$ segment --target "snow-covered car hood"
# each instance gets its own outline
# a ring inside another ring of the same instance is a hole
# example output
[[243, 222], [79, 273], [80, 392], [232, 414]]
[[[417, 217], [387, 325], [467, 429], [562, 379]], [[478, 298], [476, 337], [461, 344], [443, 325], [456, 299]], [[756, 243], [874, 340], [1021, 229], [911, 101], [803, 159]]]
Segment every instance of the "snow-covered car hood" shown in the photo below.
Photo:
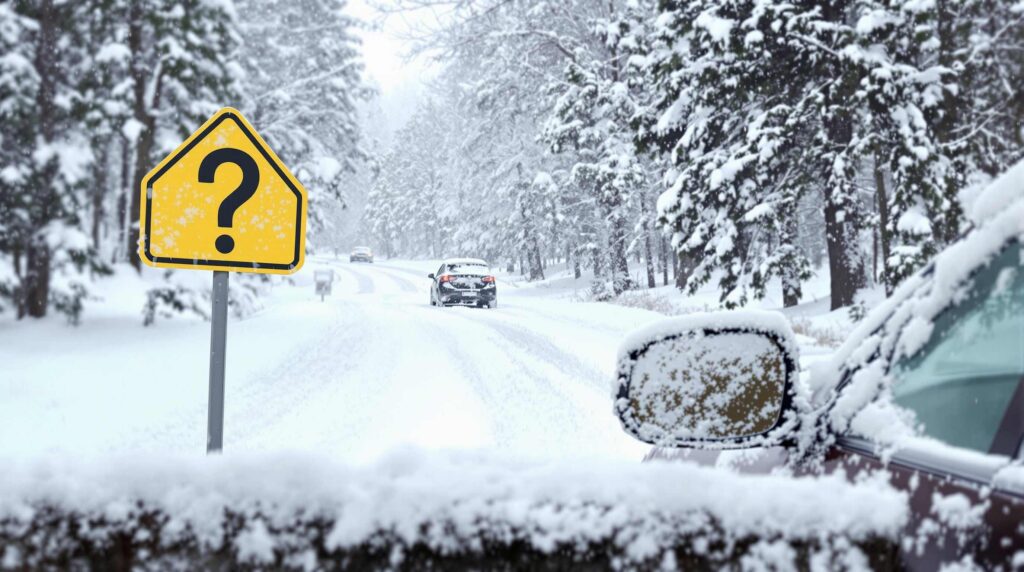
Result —
[[894, 293], [863, 320], [833, 357], [812, 367], [809, 378], [813, 406], [817, 409], [828, 408], [827, 419], [828, 429], [839, 434], [851, 430], [860, 435], [891, 443], [913, 433], [905, 415], [889, 400], [891, 383], [890, 365], [901, 357], [913, 355], [928, 342], [937, 316], [953, 303], [965, 283], [975, 271], [991, 262], [1009, 241], [1024, 237], [1024, 160], [999, 177], [978, 196], [969, 212], [976, 225], [962, 238], [937, 255], [933, 262], [901, 284]]

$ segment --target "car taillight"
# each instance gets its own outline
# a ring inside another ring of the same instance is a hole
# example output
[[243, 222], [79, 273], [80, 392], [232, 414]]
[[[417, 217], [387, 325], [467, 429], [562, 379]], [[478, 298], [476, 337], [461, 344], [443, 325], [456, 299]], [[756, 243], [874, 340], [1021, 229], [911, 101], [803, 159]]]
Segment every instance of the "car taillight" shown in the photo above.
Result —
[[481, 280], [485, 283], [494, 283], [496, 279], [492, 276], [486, 276]]

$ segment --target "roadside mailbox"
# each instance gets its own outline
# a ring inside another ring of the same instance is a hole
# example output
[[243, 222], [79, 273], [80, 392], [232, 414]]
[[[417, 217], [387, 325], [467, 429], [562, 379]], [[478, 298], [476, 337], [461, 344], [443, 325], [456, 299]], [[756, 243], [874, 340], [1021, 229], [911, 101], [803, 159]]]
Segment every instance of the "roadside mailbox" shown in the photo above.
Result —
[[325, 297], [330, 295], [332, 290], [332, 285], [334, 277], [334, 272], [330, 269], [323, 269], [314, 271], [314, 278], [316, 289], [316, 294], [320, 296], [322, 301], [324, 301]]

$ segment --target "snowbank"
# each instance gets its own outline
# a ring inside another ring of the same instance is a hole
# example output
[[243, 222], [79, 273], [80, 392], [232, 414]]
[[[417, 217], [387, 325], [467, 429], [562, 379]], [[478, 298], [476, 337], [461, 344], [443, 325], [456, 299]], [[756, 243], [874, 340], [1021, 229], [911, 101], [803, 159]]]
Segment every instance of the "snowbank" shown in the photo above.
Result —
[[129, 554], [150, 568], [215, 561], [303, 568], [364, 565], [379, 568], [463, 558], [486, 566], [488, 556], [512, 565], [562, 557], [561, 563], [602, 562], [619, 567], [669, 568], [694, 564], [714, 565], [754, 557], [768, 545], [789, 545], [789, 565], [812, 557], [834, 562], [868, 562], [877, 548], [894, 539], [908, 518], [907, 497], [878, 479], [849, 484], [840, 477], [805, 478], [742, 475], [681, 463], [614, 463], [606, 462], [535, 464], [474, 455], [429, 455], [409, 450], [396, 453], [374, 466], [352, 468], [318, 456], [283, 454], [202, 458], [157, 456], [96, 460], [61, 458], [9, 463], [0, 475], [0, 569], [33, 568], [85, 559], [103, 562]]

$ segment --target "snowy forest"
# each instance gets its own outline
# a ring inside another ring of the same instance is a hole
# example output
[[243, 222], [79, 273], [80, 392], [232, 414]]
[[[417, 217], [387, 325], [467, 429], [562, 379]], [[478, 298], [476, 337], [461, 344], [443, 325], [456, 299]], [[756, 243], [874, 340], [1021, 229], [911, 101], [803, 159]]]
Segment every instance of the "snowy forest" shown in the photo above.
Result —
[[[813, 273], [829, 276], [832, 309], [852, 305], [861, 286], [883, 285], [887, 293], [966, 229], [965, 208], [979, 188], [1023, 155], [1024, 3], [1005, 0], [660, 0], [400, 0], [392, 9], [450, 6], [445, 25], [420, 33], [416, 47], [444, 65], [414, 117], [384, 156], [368, 202], [367, 225], [387, 255], [438, 257], [454, 251], [476, 251], [540, 280], [551, 260], [593, 273], [595, 298], [671, 281], [689, 293], [710, 284], [724, 307], [739, 307], [776, 287], [788, 307], [800, 302], [802, 285]], [[641, 261], [646, 275], [637, 285], [626, 264]]]
[[[593, 276], [591, 295], [597, 300], [631, 289], [673, 283], [687, 293], [711, 285], [723, 307], [739, 307], [778, 288], [787, 307], [800, 302], [803, 284], [813, 275], [829, 276], [832, 309], [853, 306], [860, 288], [877, 284], [890, 291], [968, 227], [965, 211], [983, 184], [1024, 155], [1024, 1], [1000, 0], [380, 0], [380, 15], [435, 9], [441, 15], [411, 33], [411, 54], [435, 62], [437, 71], [407, 124], [382, 148], [370, 145], [359, 109], [376, 95], [363, 76], [360, 22], [344, 13], [345, 0], [299, 0], [274, 4], [253, 0], [4, 0], [0, 3], [0, 312], [36, 318], [55, 312], [77, 318], [89, 298], [90, 287], [122, 263], [138, 267], [138, 187], [145, 172], [217, 109], [228, 104], [243, 111], [310, 192], [310, 250], [329, 243], [340, 212], [357, 204], [360, 230], [381, 255], [394, 258], [475, 255], [539, 281], [553, 263]], [[150, 315], [162, 307], [199, 309], [198, 294], [168, 271], [163, 285], [150, 291]], [[255, 290], [260, 279], [238, 280], [232, 288]], [[643, 267], [643, 280], [630, 274], [629, 263]]]
[[[90, 284], [107, 276], [116, 264], [128, 263], [138, 270], [139, 188], [143, 175], [219, 108], [233, 105], [251, 118], [309, 191], [311, 228], [321, 229], [330, 224], [325, 215], [344, 203], [345, 178], [366, 161], [356, 107], [373, 93], [363, 83], [360, 45], [352, 30], [360, 24], [343, 13], [344, 0], [297, 0], [272, 5], [258, 0], [6, 0], [0, 3], [0, 312], [13, 311], [19, 317], [42, 317], [53, 309], [76, 319], [89, 297]], [[150, 290], [150, 306], [201, 311], [203, 295], [168, 272], [166, 284]], [[240, 298], [248, 282], [240, 280], [232, 299]]]

